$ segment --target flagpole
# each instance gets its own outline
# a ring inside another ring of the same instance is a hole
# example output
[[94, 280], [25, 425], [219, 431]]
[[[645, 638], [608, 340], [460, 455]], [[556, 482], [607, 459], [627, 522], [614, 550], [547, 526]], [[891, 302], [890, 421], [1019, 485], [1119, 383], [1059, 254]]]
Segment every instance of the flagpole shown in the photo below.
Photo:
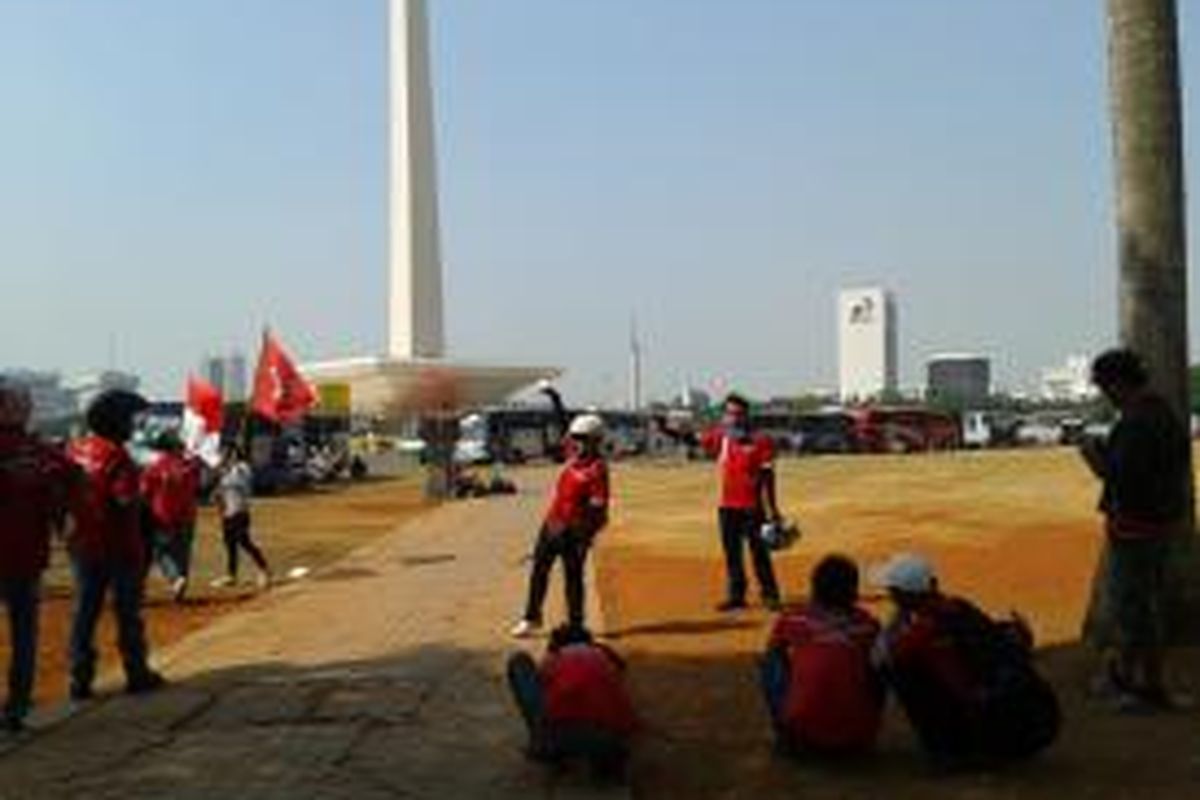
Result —
[[258, 374], [261, 369], [268, 339], [270, 330], [268, 325], [264, 325], [262, 329], [259, 354], [255, 369], [254, 387], [243, 411], [238, 439], [244, 457], [249, 460], [250, 456], [249, 421], [253, 411], [258, 388]]

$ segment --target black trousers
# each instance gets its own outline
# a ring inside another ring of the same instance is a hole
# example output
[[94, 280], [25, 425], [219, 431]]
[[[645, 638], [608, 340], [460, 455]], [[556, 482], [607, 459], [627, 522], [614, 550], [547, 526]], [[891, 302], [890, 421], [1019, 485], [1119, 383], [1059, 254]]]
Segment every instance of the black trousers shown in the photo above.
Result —
[[570, 624], [580, 626], [584, 624], [585, 577], [584, 568], [592, 537], [583, 532], [569, 528], [553, 536], [544, 526], [539, 533], [534, 551], [525, 619], [531, 622], [541, 622], [543, 617], [542, 611], [549, 584], [550, 571], [556, 559], [562, 559], [568, 619]]
[[255, 563], [258, 568], [264, 572], [268, 571], [267, 562], [262, 552], [253, 541], [250, 534], [250, 516], [248, 512], [241, 512], [223, 519], [223, 537], [226, 550], [228, 575], [232, 578], [236, 578], [238, 571], [238, 557], [239, 549], [244, 549]]
[[763, 521], [762, 514], [755, 510], [721, 508], [719, 512], [719, 523], [727, 570], [727, 598], [735, 602], [744, 602], [747, 590], [747, 583], [743, 555], [743, 542], [748, 543], [755, 573], [763, 600], [778, 600], [780, 595], [773, 567], [769, 548], [759, 535], [759, 529]]

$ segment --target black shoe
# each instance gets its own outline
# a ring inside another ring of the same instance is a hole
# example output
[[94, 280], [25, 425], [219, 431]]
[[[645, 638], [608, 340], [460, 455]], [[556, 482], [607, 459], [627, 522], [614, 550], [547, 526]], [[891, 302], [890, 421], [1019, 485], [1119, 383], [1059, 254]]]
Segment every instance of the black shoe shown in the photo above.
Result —
[[747, 605], [745, 601], [740, 599], [729, 599], [716, 606], [716, 611], [723, 613], [733, 612], [746, 609]]
[[19, 715], [11, 713], [5, 713], [3, 725], [5, 730], [13, 734], [19, 734], [25, 731], [26, 727], [23, 717]]
[[159, 673], [152, 671], [148, 671], [140, 676], [127, 682], [126, 691], [129, 694], [143, 694], [155, 691], [165, 686], [166, 682], [165, 678]]
[[82, 702], [90, 700], [95, 696], [91, 684], [78, 683], [72, 682], [70, 689], [70, 700], [78, 702]]
[[780, 598], [776, 597], [764, 597], [762, 601], [765, 609], [772, 612], [780, 612], [783, 608], [783, 604]]

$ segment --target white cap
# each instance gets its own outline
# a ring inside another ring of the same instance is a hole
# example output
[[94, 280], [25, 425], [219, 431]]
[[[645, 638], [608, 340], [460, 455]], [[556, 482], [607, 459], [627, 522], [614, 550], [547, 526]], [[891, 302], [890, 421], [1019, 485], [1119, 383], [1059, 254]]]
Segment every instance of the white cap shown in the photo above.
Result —
[[577, 437], [597, 438], [603, 435], [604, 429], [604, 422], [598, 415], [589, 413], [576, 416], [571, 422], [568, 431], [569, 435]]
[[876, 569], [873, 575], [874, 582], [882, 588], [916, 594], [927, 592], [934, 588], [935, 576], [932, 566], [925, 558], [911, 553], [896, 554], [887, 562]]

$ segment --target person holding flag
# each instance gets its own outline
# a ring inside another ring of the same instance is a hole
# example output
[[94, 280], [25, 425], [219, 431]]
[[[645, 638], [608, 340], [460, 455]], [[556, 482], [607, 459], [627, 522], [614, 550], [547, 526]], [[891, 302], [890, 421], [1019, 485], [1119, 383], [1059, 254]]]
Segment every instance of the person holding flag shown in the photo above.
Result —
[[224, 422], [224, 400], [219, 390], [208, 382], [190, 375], [187, 383], [186, 400], [183, 416], [182, 432], [185, 451], [202, 462], [210, 469], [216, 469], [221, 463], [221, 440]]

